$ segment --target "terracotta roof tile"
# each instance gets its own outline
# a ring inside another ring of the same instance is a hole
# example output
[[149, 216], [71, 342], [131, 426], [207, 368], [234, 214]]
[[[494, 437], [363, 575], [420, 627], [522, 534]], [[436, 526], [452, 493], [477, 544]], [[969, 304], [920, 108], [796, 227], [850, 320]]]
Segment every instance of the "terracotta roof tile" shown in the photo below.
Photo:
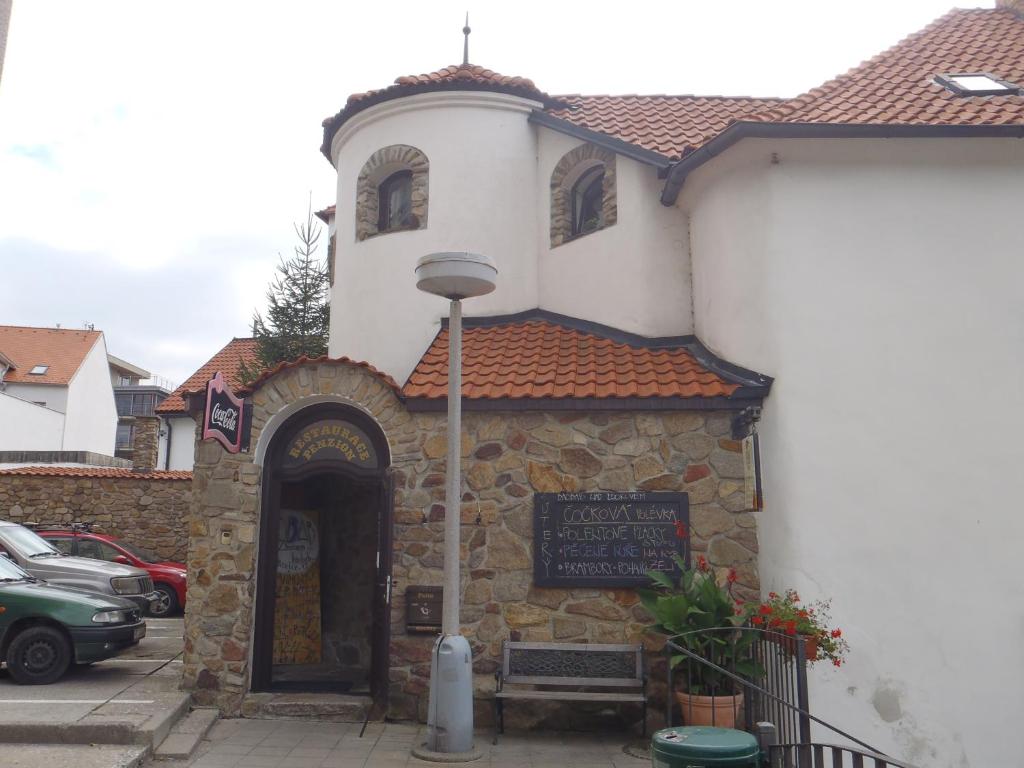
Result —
[[565, 107], [551, 106], [545, 112], [581, 127], [590, 129], [655, 152], [674, 160], [713, 137], [734, 121], [781, 104], [783, 100], [768, 98], [680, 95], [576, 95], [556, 96]]
[[350, 95], [343, 110], [323, 121], [324, 137], [321, 152], [330, 159], [330, 143], [338, 129], [351, 117], [364, 109], [384, 101], [423, 92], [446, 90], [483, 90], [500, 92], [535, 100], [547, 104], [553, 103], [551, 97], [539, 90], [531, 80], [522, 77], [502, 75], [479, 65], [469, 64], [448, 66], [436, 71], [424, 74], [399, 77], [388, 87]]
[[[103, 334], [99, 331], [9, 326], [0, 326], [0, 352], [16, 366], [3, 376], [4, 382], [13, 383], [67, 385], [78, 370], [87, 355]], [[48, 365], [46, 373], [39, 375], [29, 374], [35, 365]]]
[[[468, 400], [601, 399], [643, 398], [696, 398], [731, 397], [746, 383], [705, 367], [696, 357], [692, 348], [679, 340], [662, 347], [661, 340], [644, 340], [637, 336], [633, 342], [609, 337], [596, 327], [572, 327], [582, 322], [567, 317], [565, 322], [539, 317], [475, 325], [469, 320], [463, 334], [463, 397]], [[447, 398], [448, 329], [442, 328], [412, 373], [402, 392], [409, 399], [443, 399]]]
[[256, 340], [252, 338], [234, 338], [155, 408], [156, 413], [166, 415], [179, 413], [186, 414], [187, 410], [184, 395], [188, 393], [202, 390], [217, 371], [222, 372], [229, 386], [235, 391], [243, 385], [238, 375], [243, 364], [254, 368], [257, 364], [256, 353]]
[[314, 214], [326, 224], [329, 224], [329, 219], [335, 215], [336, 211], [336, 205], [331, 205], [314, 213]]
[[934, 81], [936, 76], [953, 73], [987, 73], [1024, 87], [1024, 20], [1007, 9], [958, 9], [950, 12], [886, 51], [827, 83], [760, 115], [758, 119], [784, 122], [959, 125], [1018, 124], [1024, 122], [1024, 96], [1010, 95], [964, 97], [956, 95]]
[[137, 471], [127, 468], [103, 467], [70, 467], [48, 466], [26, 466], [0, 469], [0, 476], [35, 476], [58, 477], [107, 478], [126, 478], [142, 480], [192, 480], [192, 471], [167, 471], [161, 470]]
[[256, 390], [263, 382], [285, 370], [310, 363], [345, 364], [363, 368], [380, 379], [401, 398], [401, 389], [392, 377], [384, 373], [366, 361], [357, 361], [344, 356], [333, 358], [325, 355], [313, 358], [302, 356], [296, 360], [278, 363], [273, 369], [264, 369], [252, 383], [246, 386], [235, 389], [236, 394], [248, 394]]

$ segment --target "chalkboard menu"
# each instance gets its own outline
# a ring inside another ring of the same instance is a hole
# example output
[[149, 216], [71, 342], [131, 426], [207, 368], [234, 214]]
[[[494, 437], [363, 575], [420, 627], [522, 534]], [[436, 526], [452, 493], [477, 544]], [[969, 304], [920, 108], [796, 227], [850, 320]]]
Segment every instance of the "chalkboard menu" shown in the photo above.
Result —
[[600, 493], [539, 493], [534, 495], [534, 582], [537, 586], [558, 587], [634, 587], [649, 584], [646, 571], [657, 570], [679, 574], [671, 556], [679, 552], [688, 563], [689, 553], [685, 536], [681, 539], [678, 533], [689, 530], [688, 494], [682, 493], [653, 492], [604, 492]]

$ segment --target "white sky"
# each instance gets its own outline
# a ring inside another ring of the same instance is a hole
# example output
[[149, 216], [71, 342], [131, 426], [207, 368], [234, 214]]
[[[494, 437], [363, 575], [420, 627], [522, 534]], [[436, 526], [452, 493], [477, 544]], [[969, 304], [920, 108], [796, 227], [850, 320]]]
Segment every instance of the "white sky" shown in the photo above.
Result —
[[334, 202], [334, 170], [319, 152], [322, 119], [341, 109], [349, 93], [387, 86], [397, 76], [431, 71], [461, 61], [463, 13], [471, 12], [470, 60], [505, 74], [526, 76], [548, 93], [680, 93], [792, 96], [854, 66], [948, 11], [952, 0], [866, 0], [845, 3], [749, 0], [610, 3], [450, 0], [423, 2], [267, 1], [15, 0], [0, 90], [0, 324], [81, 327], [86, 321], [105, 331], [109, 352], [180, 383], [233, 336], [247, 336], [253, 310], [260, 307], [280, 251], [289, 254], [295, 241], [291, 223], [304, 217], [309, 194], [316, 210]]

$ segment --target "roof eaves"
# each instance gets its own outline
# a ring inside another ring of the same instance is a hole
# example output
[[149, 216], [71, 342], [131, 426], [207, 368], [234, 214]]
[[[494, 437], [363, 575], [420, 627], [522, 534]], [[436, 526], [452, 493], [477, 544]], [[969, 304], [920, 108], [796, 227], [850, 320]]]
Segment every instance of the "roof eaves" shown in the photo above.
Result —
[[663, 171], [668, 169], [672, 164], [670, 158], [662, 154], [625, 141], [607, 134], [580, 126], [561, 118], [556, 117], [542, 110], [534, 109], [527, 121], [606, 148], [616, 153], [655, 167]]
[[666, 183], [661, 196], [661, 203], [666, 206], [674, 205], [688, 175], [744, 138], [833, 138], [1024, 138], [1024, 124], [988, 124], [974, 125], [952, 124], [888, 124], [810, 123], [771, 123], [755, 121], [737, 121], [702, 146], [686, 155], [668, 170]]

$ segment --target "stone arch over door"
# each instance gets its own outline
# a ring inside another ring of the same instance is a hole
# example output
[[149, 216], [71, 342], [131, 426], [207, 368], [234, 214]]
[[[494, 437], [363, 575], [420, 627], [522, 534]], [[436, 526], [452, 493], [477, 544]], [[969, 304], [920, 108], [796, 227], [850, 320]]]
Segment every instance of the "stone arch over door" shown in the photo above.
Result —
[[370, 415], [350, 404], [323, 402], [304, 406], [288, 416], [271, 437], [264, 456], [251, 683], [253, 691], [294, 690], [368, 693], [384, 707], [388, 689], [391, 594], [392, 503], [390, 447], [382, 429]]
[[251, 688], [259, 537], [265, 466], [262, 457], [277, 431], [292, 415], [307, 407], [328, 402], [347, 405], [374, 422], [386, 440], [389, 462], [409, 451], [408, 443], [416, 437], [415, 423], [398, 396], [398, 384], [369, 365], [344, 358], [323, 358], [285, 364], [263, 375], [241, 393], [252, 403], [252, 451], [230, 454], [213, 440], [197, 441], [193, 481], [188, 562], [189, 596], [185, 620], [184, 687], [192, 691], [197, 704], [218, 706], [226, 715], [238, 715], [250, 707], [245, 702]]

